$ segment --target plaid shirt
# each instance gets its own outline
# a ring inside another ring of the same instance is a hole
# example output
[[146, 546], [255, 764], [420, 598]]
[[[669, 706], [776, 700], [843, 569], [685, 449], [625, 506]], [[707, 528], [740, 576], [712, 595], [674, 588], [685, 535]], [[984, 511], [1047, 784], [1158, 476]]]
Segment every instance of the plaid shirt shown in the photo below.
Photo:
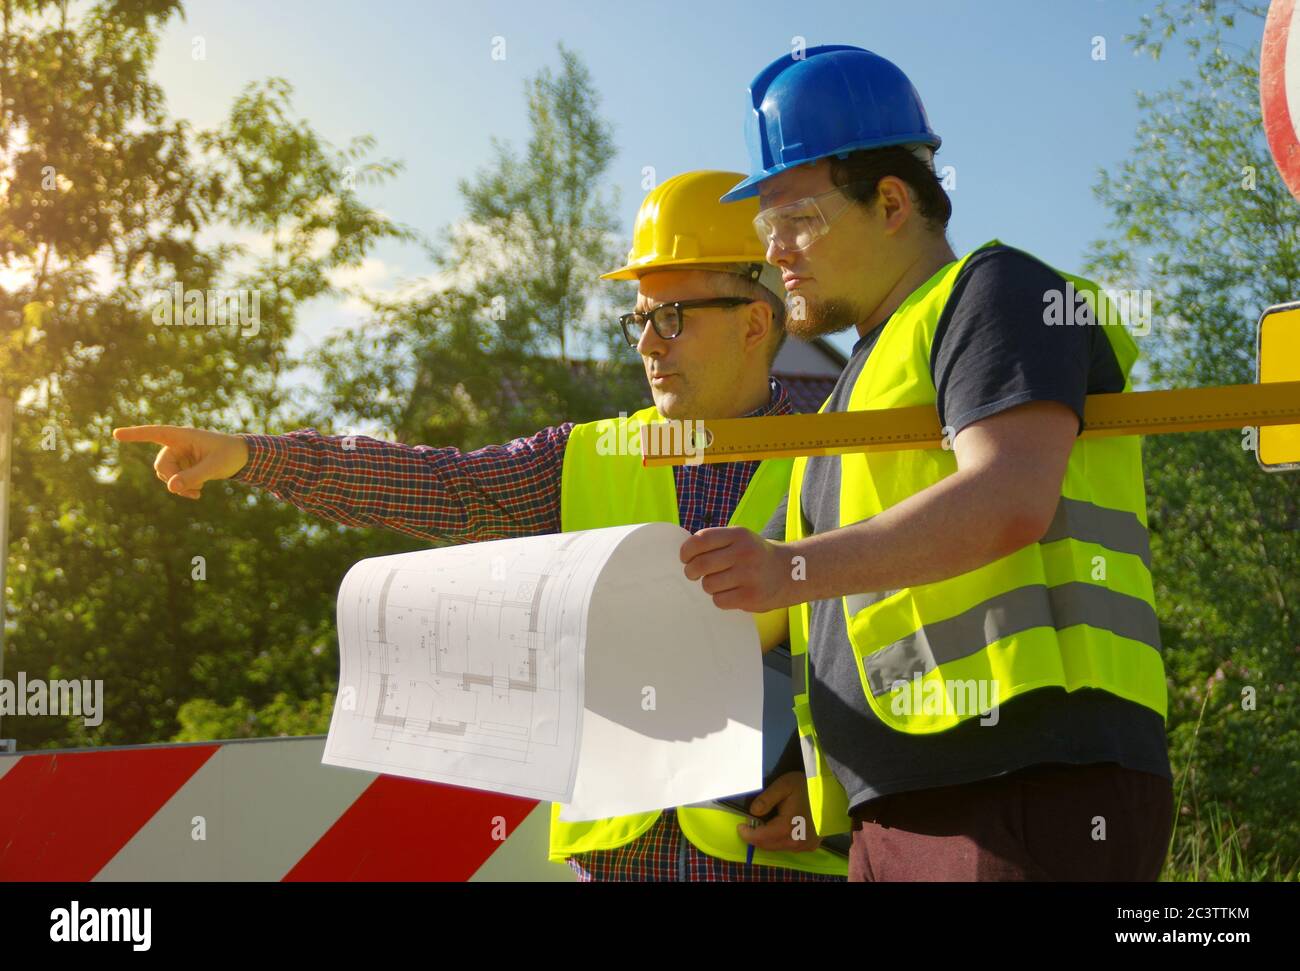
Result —
[[[454, 447], [412, 446], [360, 436], [323, 436], [310, 428], [279, 435], [242, 434], [250, 452], [248, 462], [232, 479], [256, 486], [310, 513], [348, 526], [390, 529], [436, 543], [459, 544], [559, 532], [561, 476], [564, 452], [573, 423], [567, 422], [509, 442], [466, 452]], [[681, 526], [689, 531], [726, 524], [758, 465], [758, 461], [673, 466]], [[776, 379], [770, 379], [770, 402], [744, 417], [790, 414], [792, 409], [787, 393]]]
[[581, 882], [610, 881], [699, 882], [845, 882], [844, 877], [806, 872], [788, 868], [737, 863], [713, 857], [698, 850], [683, 834], [674, 809], [666, 809], [649, 830], [630, 843], [610, 850], [586, 853], [569, 858], [568, 863]]
[[[243, 434], [249, 450], [248, 463], [231, 479], [256, 486], [310, 513], [349, 526], [387, 528], [433, 542], [456, 544], [560, 532], [560, 489], [564, 451], [573, 423], [567, 422], [506, 443], [465, 452], [453, 447], [412, 446], [360, 436], [322, 436], [313, 428], [276, 435]], [[685, 839], [671, 809], [646, 833], [625, 847], [579, 855], [568, 861], [581, 880], [730, 880], [749, 881], [838, 879], [786, 869], [737, 864], [707, 856]], [[727, 524], [759, 462], [680, 465], [673, 467], [681, 525], [690, 532]], [[744, 417], [790, 414], [793, 408], [781, 383], [770, 378], [770, 402]]]

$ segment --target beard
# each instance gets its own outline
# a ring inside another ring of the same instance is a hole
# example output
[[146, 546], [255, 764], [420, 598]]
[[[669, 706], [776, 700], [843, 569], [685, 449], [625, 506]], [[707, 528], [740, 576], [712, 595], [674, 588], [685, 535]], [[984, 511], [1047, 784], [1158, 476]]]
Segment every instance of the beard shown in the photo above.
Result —
[[795, 314], [787, 314], [785, 328], [788, 334], [802, 340], [808, 340], [828, 334], [836, 333], [855, 327], [868, 316], [866, 311], [851, 301], [840, 299], [818, 300], [808, 299], [804, 302], [802, 319], [796, 319]]

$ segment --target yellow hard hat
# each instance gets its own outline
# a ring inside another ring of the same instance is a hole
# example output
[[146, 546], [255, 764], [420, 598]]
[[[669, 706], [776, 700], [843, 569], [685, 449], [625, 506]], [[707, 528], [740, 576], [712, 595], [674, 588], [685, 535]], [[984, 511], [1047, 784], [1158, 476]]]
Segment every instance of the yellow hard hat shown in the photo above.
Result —
[[783, 297], [779, 271], [765, 262], [765, 249], [752, 223], [758, 212], [757, 197], [726, 204], [719, 202], [720, 197], [745, 176], [739, 173], [724, 171], [695, 171], [676, 175], [656, 187], [644, 198], [634, 223], [633, 244], [625, 266], [602, 275], [602, 280], [636, 279], [649, 270], [699, 268], [746, 274]]

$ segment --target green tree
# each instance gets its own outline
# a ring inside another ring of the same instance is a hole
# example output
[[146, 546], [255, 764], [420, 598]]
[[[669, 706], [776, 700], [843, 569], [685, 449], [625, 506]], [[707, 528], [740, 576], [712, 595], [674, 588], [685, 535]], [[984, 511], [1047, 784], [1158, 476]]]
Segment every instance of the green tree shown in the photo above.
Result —
[[[0, 0], [0, 268], [0, 393], [17, 401], [6, 617], [6, 676], [103, 680], [105, 719], [97, 729], [76, 718], [5, 718], [2, 729], [23, 747], [159, 741], [177, 733], [186, 700], [207, 699], [186, 730], [213, 724], [215, 709], [239, 713], [221, 724], [223, 735], [321, 727], [336, 676], [333, 593], [348, 565], [360, 556], [393, 549], [393, 539], [304, 524], [298, 511], [234, 485], [214, 490], [201, 507], [162, 493], [142, 449], [119, 450], [109, 432], [114, 425], [161, 422], [257, 430], [301, 423], [303, 410], [285, 394], [283, 377], [295, 366], [287, 350], [301, 303], [336, 292], [330, 274], [358, 262], [376, 242], [413, 235], [362, 204], [352, 185], [395, 172], [393, 163], [362, 161], [371, 146], [364, 138], [337, 152], [291, 113], [289, 85], [276, 79], [244, 90], [219, 128], [203, 132], [167, 115], [164, 94], [149, 76], [160, 32], [181, 9], [175, 0], [72, 4], [50, 0]], [[161, 299], [175, 283], [190, 291], [233, 290], [250, 313], [246, 326], [213, 326], [212, 304], [203, 308], [203, 325], [159, 326]], [[230, 241], [239, 233], [260, 235], [271, 244], [265, 256]]]
[[[602, 180], [614, 153], [609, 125], [597, 115], [597, 99], [587, 72], [576, 55], [561, 48], [559, 73], [544, 69], [524, 85], [532, 129], [526, 152], [518, 155], [508, 144], [494, 140], [495, 164], [459, 184], [467, 213], [432, 253], [440, 274], [436, 286], [397, 300], [370, 299], [372, 320], [330, 340], [312, 360], [321, 370], [323, 391], [312, 424], [324, 433], [368, 424], [385, 430], [400, 442], [471, 447], [507, 439], [568, 418], [583, 419], [605, 414], [612, 399], [637, 407], [647, 396], [641, 371], [610, 319], [609, 302], [627, 291], [598, 281], [599, 273], [621, 262], [613, 244], [615, 200], [604, 191]], [[268, 660], [256, 673], [256, 684], [193, 699], [180, 710], [182, 740], [326, 730], [333, 700], [290, 668], [301, 655], [292, 651]], [[294, 633], [295, 642], [307, 641], [318, 656], [333, 640], [332, 613], [335, 584], [305, 592], [314, 605], [291, 608], [324, 623], [319, 629]], [[351, 559], [423, 546], [407, 537], [349, 530], [312, 520], [311, 531], [367, 537], [351, 547]], [[212, 658], [226, 667], [217, 683], [241, 684], [238, 657]], [[343, 572], [347, 553], [330, 568]], [[574, 352], [594, 358], [573, 361]]]
[[398, 441], [473, 447], [507, 439], [565, 419], [584, 420], [604, 415], [611, 400], [638, 407], [647, 397], [640, 369], [613, 321], [615, 301], [631, 299], [629, 286], [599, 281], [599, 274], [622, 263], [623, 250], [615, 244], [617, 198], [605, 190], [603, 180], [614, 155], [611, 127], [601, 116], [589, 73], [577, 55], [560, 46], [558, 71], [545, 69], [524, 84], [531, 130], [524, 153], [494, 138], [495, 162], [458, 186], [465, 203], [465, 219], [449, 229], [433, 254], [440, 271], [436, 286], [401, 300], [373, 303], [375, 317], [369, 326], [330, 340], [319, 355], [329, 412], [388, 430]]
[[[1181, 804], [1172, 856], [1176, 875], [1293, 875], [1300, 860], [1300, 823], [1294, 811], [1300, 752], [1300, 711], [1296, 703], [1300, 628], [1300, 480], [1259, 471], [1245, 433], [1219, 432], [1149, 438], [1145, 447], [1155, 583], [1170, 685], [1170, 745]], [[1133, 151], [1117, 172], [1101, 172], [1096, 192], [1112, 213], [1115, 236], [1094, 245], [1089, 270], [1112, 285], [1153, 290], [1154, 328], [1141, 342], [1150, 383], [1163, 387], [1253, 382], [1256, 320], [1264, 306], [1300, 298], [1300, 205], [1290, 196], [1271, 162], [1259, 112], [1258, 46], [1242, 47], [1238, 37], [1261, 37], [1265, 4], [1220, 0], [1160, 3], [1131, 40], [1139, 51], [1159, 58], [1169, 42], [1179, 41], [1195, 65], [1195, 76], [1161, 92], [1137, 96], [1141, 114]]]

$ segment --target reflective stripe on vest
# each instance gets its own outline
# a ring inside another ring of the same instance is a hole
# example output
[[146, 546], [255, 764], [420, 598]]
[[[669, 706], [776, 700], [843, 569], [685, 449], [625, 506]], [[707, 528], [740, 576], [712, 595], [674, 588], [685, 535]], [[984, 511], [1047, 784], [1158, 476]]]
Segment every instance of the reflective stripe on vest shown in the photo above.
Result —
[[[1166, 685], [1150, 570], [1151, 561], [1139, 437], [1076, 440], [1069, 458], [1055, 515], [1045, 535], [1037, 542], [969, 572], [933, 584], [843, 597], [845, 621], [868, 706], [887, 726], [910, 734], [941, 733], [970, 718], [986, 716], [1002, 702], [1039, 687], [1097, 688], [1166, 714]], [[940, 317], [968, 255], [942, 268], [911, 294], [888, 319], [849, 395], [848, 411], [937, 403], [937, 395], [930, 372], [931, 349]], [[871, 518], [957, 471], [952, 450], [855, 453], [841, 456], [839, 526]], [[805, 748], [815, 824], [821, 834], [844, 831], [849, 825], [844, 790], [825, 768], [810, 713]], [[1137, 347], [1123, 325], [1097, 323], [1107, 336], [1128, 390]], [[804, 536], [800, 494], [807, 459], [794, 460], [786, 534], [790, 542]], [[1094, 283], [1070, 274], [1060, 274], [1092, 308], [1094, 321], [1119, 320], [1096, 310], [1105, 297]], [[806, 652], [808, 607], [790, 608], [792, 646], [797, 628]]]
[[[658, 521], [680, 522], [674, 478], [671, 467], [642, 467], [639, 451], [639, 425], [663, 420], [655, 408], [647, 408], [630, 416], [574, 425], [564, 453], [561, 494], [561, 529], [567, 531]], [[733, 862], [785, 867], [814, 873], [845, 875], [848, 867], [845, 859], [824, 849], [806, 853], [775, 853], [749, 847], [738, 835], [735, 827], [747, 817], [727, 810], [704, 807], [681, 807], [676, 810], [683, 834], [697, 848], [711, 856]], [[649, 830], [661, 814], [656, 811], [590, 822], [566, 823], [559, 820], [560, 805], [552, 804], [549, 859], [559, 862], [575, 854], [612, 849], [631, 842]], [[728, 522], [759, 532], [765, 527], [788, 488], [791, 459], [762, 461]]]

